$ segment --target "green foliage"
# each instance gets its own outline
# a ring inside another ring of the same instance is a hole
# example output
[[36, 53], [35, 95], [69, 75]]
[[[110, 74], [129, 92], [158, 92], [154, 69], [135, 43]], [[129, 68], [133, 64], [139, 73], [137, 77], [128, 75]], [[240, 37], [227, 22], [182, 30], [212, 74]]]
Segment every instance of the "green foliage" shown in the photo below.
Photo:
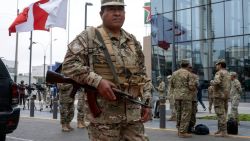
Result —
[[[250, 121], [250, 114], [240, 114], [239, 117], [240, 121]], [[205, 117], [200, 117], [197, 119], [201, 119], [212, 120], [217, 120], [217, 117], [215, 116], [203, 116]]]

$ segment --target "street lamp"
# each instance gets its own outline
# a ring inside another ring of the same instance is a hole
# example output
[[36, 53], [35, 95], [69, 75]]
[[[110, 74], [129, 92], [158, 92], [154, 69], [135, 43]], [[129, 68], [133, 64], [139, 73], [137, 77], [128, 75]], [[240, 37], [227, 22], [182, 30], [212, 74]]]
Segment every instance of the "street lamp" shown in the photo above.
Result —
[[88, 2], [85, 2], [85, 31], [87, 27], [87, 6], [93, 6], [93, 4]]
[[[43, 80], [45, 84], [45, 80], [46, 66], [46, 57], [48, 46], [51, 44], [48, 43], [45, 47], [45, 45], [39, 42], [33, 42], [33, 44], [38, 44], [42, 46], [44, 53], [44, 59], [43, 66], [44, 64], [43, 69]], [[56, 39], [52, 40], [54, 41], [58, 40]]]

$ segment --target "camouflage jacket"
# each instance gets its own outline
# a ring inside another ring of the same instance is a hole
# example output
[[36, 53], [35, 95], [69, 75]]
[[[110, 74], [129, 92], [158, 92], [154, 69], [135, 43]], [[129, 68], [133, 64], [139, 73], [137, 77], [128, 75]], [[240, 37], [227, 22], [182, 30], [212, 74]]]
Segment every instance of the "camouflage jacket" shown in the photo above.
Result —
[[197, 75], [193, 73], [191, 73], [192, 75], [191, 76], [191, 80], [194, 84], [195, 86], [193, 91], [191, 91], [192, 95], [191, 93], [192, 97], [192, 101], [197, 101], [197, 95], [198, 91], [199, 79], [198, 75]]
[[209, 86], [208, 89], [208, 98], [210, 99], [214, 97], [213, 95], [214, 91], [214, 87], [213, 86]]
[[193, 78], [193, 74], [188, 71], [188, 70], [182, 68], [174, 72], [172, 76], [170, 82], [171, 80], [171, 89], [173, 89], [173, 93], [175, 98], [175, 100], [193, 100], [193, 92], [195, 89], [196, 85], [196, 81], [193, 81], [192, 76]]
[[[98, 40], [95, 33], [89, 34], [91, 30], [90, 28], [81, 33], [68, 45], [68, 49], [64, 60], [62, 68], [62, 72], [64, 75], [69, 77], [81, 84], [86, 84], [97, 88], [98, 85], [101, 79], [106, 79], [113, 82], [114, 84], [118, 84], [114, 80], [110, 69], [105, 59], [105, 56], [101, 47], [102, 45], [101, 41]], [[107, 42], [111, 41], [110, 43], [112, 51], [108, 50], [113, 64], [114, 64], [117, 74], [121, 81], [122, 90], [127, 92], [131, 94], [139, 100], [146, 101], [151, 96], [149, 90], [142, 85], [146, 84], [144, 64], [144, 56], [139, 42], [135, 38], [132, 34], [127, 33], [125, 30], [121, 29], [121, 36], [119, 40], [110, 33], [109, 32], [105, 38], [109, 37]], [[118, 123], [124, 120], [131, 121], [135, 121], [141, 119], [141, 106], [136, 104], [131, 103], [122, 99], [117, 99], [119, 100], [113, 102], [107, 101], [101, 96], [97, 95], [97, 102], [103, 113], [98, 118], [93, 118], [89, 110], [88, 105], [85, 105], [87, 114], [87, 118], [94, 123]], [[124, 77], [124, 71], [118, 69], [127, 67], [131, 73], [129, 77]], [[133, 44], [134, 48], [131, 48], [129, 44]], [[136, 84], [132, 86], [133, 82], [136, 82]], [[122, 80], [126, 78], [126, 80]]]
[[214, 98], [221, 98], [225, 99], [224, 98], [228, 99], [229, 97], [230, 90], [231, 84], [230, 75], [227, 70], [223, 69], [222, 69], [218, 71], [217, 71], [214, 77], [214, 80], [210, 80], [212, 81], [210, 82], [213, 87], [214, 85]]
[[230, 97], [232, 99], [236, 98], [239, 99], [242, 93], [241, 83], [240, 83], [238, 79], [235, 79], [231, 81], [231, 84]]
[[163, 81], [161, 81], [159, 85], [156, 89], [158, 90], [159, 96], [161, 99], [164, 95], [165, 96], [164, 94], [165, 88], [165, 82]]

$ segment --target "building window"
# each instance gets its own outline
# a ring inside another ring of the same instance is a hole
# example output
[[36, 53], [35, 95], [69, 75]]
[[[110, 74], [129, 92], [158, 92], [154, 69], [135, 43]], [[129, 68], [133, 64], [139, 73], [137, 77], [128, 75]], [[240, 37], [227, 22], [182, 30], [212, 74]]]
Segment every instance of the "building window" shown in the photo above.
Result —
[[243, 37], [241, 36], [237, 37], [226, 38], [226, 58], [228, 66], [243, 66], [244, 64], [244, 54], [243, 41]]
[[208, 49], [210, 46], [212, 50], [211, 51], [213, 57], [212, 61], [213, 60], [210, 65], [211, 65], [210, 67], [216, 66], [215, 65], [215, 64], [218, 59], [225, 58], [225, 46], [224, 39], [214, 39], [212, 40], [208, 40]]
[[225, 1], [223, 0], [208, 0], [209, 3], [209, 1], [213, 3]]
[[184, 43], [178, 43], [176, 47], [177, 47], [177, 59], [178, 57], [177, 62], [178, 62], [183, 59], [189, 59], [191, 63], [192, 56], [191, 58], [192, 51], [191, 48], [191, 42], [186, 42]]
[[192, 0], [192, 7], [203, 5], [206, 5], [207, 4], [207, 0]]
[[[244, 36], [244, 53], [245, 51], [244, 56], [245, 65], [249, 66], [250, 67], [250, 35], [246, 36]], [[250, 73], [250, 68], [249, 70]]]
[[226, 1], [225, 4], [225, 26], [226, 32], [225, 30], [226, 36], [230, 36], [239, 35], [243, 34], [243, 24], [242, 7], [242, 0], [233, 0], [229, 1]]
[[154, 15], [159, 13], [163, 13], [163, 9], [162, 11], [163, 4], [162, 0], [152, 0], [154, 1], [151, 0], [151, 14]]
[[163, 0], [163, 6], [164, 4], [163, 9], [164, 14], [165, 13], [168, 12], [173, 11], [173, 0]]
[[208, 5], [208, 34], [208, 38], [210, 38], [223, 37], [224, 35], [224, 10], [223, 3], [215, 3], [217, 4], [212, 4]]
[[[177, 7], [177, 10], [181, 9], [190, 8], [191, 6], [191, 0], [177, 0], [177, 5], [176, 3]], [[168, 0], [164, 0], [166, 1]]]
[[248, 0], [244, 0], [243, 7], [244, 5], [244, 29], [243, 27], [244, 31], [245, 34], [250, 34], [250, 13], [249, 15], [250, 11], [250, 1]]
[[190, 19], [191, 15], [191, 9], [187, 9], [185, 10], [177, 11], [176, 27], [174, 28], [179, 29], [175, 31], [176, 38], [176, 42], [182, 42], [191, 40], [191, 17]]
[[206, 6], [200, 6], [202, 7], [193, 8], [192, 11], [192, 40], [205, 39], [207, 38], [207, 10]]

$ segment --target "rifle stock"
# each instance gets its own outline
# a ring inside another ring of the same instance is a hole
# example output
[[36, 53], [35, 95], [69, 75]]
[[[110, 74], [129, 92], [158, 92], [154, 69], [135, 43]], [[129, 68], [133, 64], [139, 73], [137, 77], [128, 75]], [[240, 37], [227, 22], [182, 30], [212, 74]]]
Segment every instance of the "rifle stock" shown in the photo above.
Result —
[[[71, 93], [71, 97], [75, 95], [78, 88], [83, 87], [85, 90], [87, 94], [87, 96], [89, 108], [93, 116], [94, 117], [98, 117], [101, 113], [102, 112], [97, 103], [97, 96], [98, 92], [97, 92], [96, 88], [93, 87], [88, 85], [83, 85], [79, 84], [70, 78], [66, 77], [59, 73], [53, 71], [49, 71], [49, 69], [46, 74], [46, 82], [49, 83], [53, 84], [60, 83], [68, 83], [73, 85], [73, 91]], [[131, 102], [135, 103], [148, 108], [152, 108], [146, 104], [134, 99], [131, 95], [118, 89], [114, 88], [113, 89], [113, 90], [116, 95], [126, 99]], [[75, 90], [74, 88], [75, 86], [76, 88]]]

